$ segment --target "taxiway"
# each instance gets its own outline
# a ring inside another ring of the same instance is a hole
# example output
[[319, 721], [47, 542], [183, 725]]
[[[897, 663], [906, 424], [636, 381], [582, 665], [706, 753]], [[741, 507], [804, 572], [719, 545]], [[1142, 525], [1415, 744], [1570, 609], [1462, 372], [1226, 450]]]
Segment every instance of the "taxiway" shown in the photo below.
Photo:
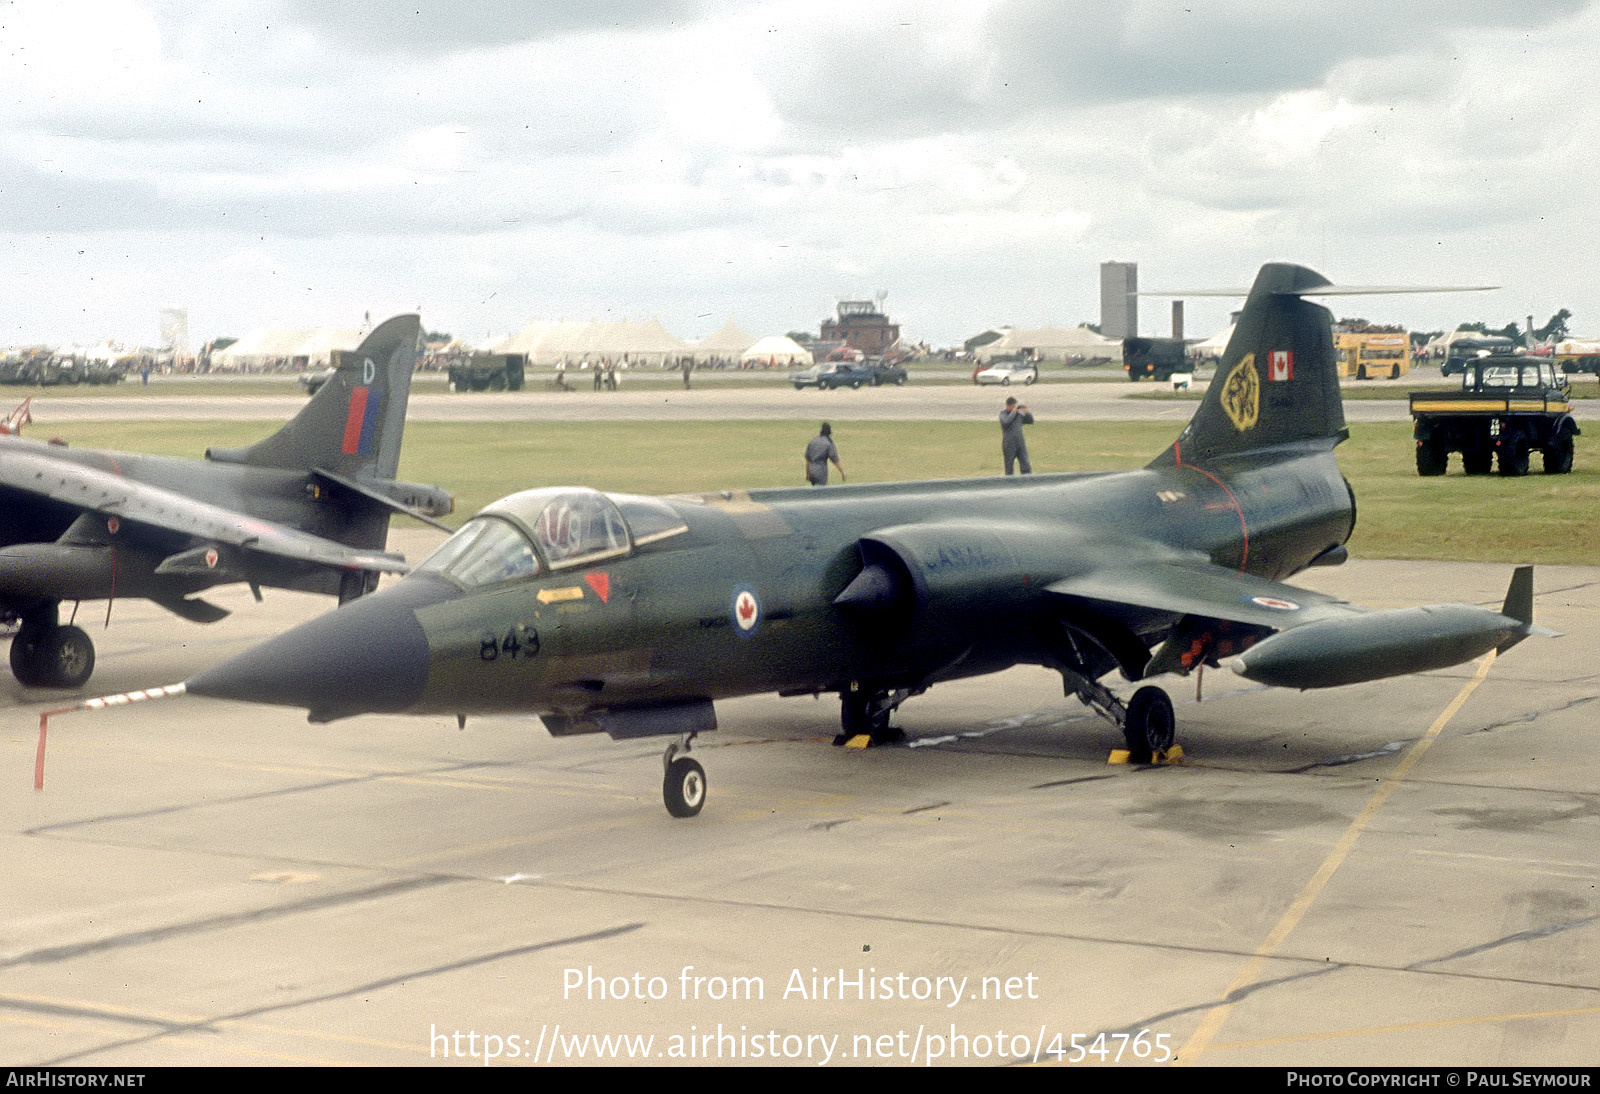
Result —
[[[1189, 763], [1156, 769], [1108, 766], [1116, 732], [1063, 695], [1054, 675], [1030, 668], [937, 688], [901, 708], [908, 745], [858, 752], [832, 748], [836, 702], [763, 696], [719, 705], [721, 728], [694, 746], [709, 775], [710, 803], [693, 821], [672, 821], [660, 805], [660, 742], [549, 738], [536, 720], [362, 718], [314, 727], [296, 712], [182, 698], [51, 719], [46, 789], [30, 789], [39, 712], [63, 699], [0, 683], [6, 778], [0, 782], [0, 853], [7, 865], [0, 915], [0, 1057], [12, 1065], [465, 1064], [702, 1063], [1121, 1063], [1592, 1065], [1600, 1038], [1600, 766], [1593, 736], [1600, 569], [1548, 567], [1537, 570], [1537, 619], [1563, 636], [1530, 640], [1493, 663], [1305, 695], [1259, 688], [1225, 672], [1169, 682]], [[97, 693], [169, 683], [329, 606], [321, 599], [217, 590], [235, 614], [211, 628], [176, 621], [146, 602], [119, 603], [98, 641]], [[1442, 599], [1498, 604], [1510, 566], [1356, 562], [1300, 579], [1378, 609]], [[406, 530], [398, 546], [419, 558], [438, 536]]]

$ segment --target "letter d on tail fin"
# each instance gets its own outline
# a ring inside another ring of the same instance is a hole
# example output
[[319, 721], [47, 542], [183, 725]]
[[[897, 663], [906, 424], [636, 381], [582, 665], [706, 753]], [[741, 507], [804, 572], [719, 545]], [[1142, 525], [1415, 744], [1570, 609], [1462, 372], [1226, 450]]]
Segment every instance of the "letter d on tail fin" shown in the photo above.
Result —
[[420, 317], [402, 314], [385, 322], [372, 331], [357, 349], [336, 354], [336, 374], [318, 390], [304, 408], [275, 434], [245, 449], [208, 450], [207, 457], [215, 461], [288, 469], [320, 468], [351, 478], [393, 479], [397, 472], [411, 378], [421, 334]]
[[1300, 297], [1335, 287], [1310, 269], [1286, 264], [1268, 264], [1260, 270], [1201, 406], [1176, 442], [1149, 466], [1213, 465], [1230, 457], [1290, 445], [1318, 444], [1330, 448], [1347, 436], [1333, 349], [1329, 311]]

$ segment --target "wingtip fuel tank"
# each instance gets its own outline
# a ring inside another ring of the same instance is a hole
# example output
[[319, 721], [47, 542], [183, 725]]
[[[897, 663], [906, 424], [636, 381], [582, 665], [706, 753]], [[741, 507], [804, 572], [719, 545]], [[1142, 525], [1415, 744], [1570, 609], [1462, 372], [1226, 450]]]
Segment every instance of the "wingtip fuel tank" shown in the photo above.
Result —
[[1531, 634], [1554, 633], [1532, 624], [1532, 567], [1518, 567], [1501, 611], [1455, 603], [1365, 613], [1323, 620], [1271, 635], [1231, 661], [1232, 670], [1246, 679], [1272, 686], [1306, 689], [1332, 687], [1445, 668], [1471, 660], [1493, 650], [1504, 651]]

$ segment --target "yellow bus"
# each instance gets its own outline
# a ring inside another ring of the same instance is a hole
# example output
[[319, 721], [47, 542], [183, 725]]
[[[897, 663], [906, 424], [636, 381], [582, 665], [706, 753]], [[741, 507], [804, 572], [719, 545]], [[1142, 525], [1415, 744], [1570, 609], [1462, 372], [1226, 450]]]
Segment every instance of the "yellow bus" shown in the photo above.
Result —
[[1360, 332], [1339, 332], [1334, 334], [1336, 368], [1339, 376], [1364, 380], [1378, 378], [1396, 379], [1410, 372], [1410, 346], [1408, 333], [1404, 331]]

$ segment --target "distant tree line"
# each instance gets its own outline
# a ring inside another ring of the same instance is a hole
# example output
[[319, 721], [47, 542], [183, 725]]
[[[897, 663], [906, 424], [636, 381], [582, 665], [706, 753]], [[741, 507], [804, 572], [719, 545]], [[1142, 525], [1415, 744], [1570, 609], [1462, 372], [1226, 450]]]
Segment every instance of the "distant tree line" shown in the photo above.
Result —
[[[1554, 314], [1543, 326], [1535, 328], [1530, 332], [1534, 341], [1544, 342], [1560, 340], [1568, 337], [1570, 333], [1568, 322], [1572, 314], [1569, 309], [1563, 308]], [[1461, 324], [1459, 329], [1473, 330], [1488, 335], [1496, 335], [1519, 339], [1523, 337], [1523, 330], [1515, 321], [1497, 329], [1481, 322]]]
[[[1572, 315], [1569, 309], [1563, 308], [1558, 311], [1543, 325], [1532, 330], [1532, 340], [1536, 342], [1552, 342], [1570, 337], [1569, 322]], [[1500, 327], [1495, 327], [1481, 321], [1460, 323], [1456, 329], [1476, 332], [1489, 336], [1504, 336], [1520, 342], [1524, 336], [1523, 328], [1515, 321]], [[1340, 318], [1337, 323], [1346, 331], [1377, 331], [1400, 330], [1398, 327], [1373, 324], [1362, 318]], [[1410, 340], [1415, 347], [1423, 345], [1445, 332], [1439, 331], [1411, 331]]]

